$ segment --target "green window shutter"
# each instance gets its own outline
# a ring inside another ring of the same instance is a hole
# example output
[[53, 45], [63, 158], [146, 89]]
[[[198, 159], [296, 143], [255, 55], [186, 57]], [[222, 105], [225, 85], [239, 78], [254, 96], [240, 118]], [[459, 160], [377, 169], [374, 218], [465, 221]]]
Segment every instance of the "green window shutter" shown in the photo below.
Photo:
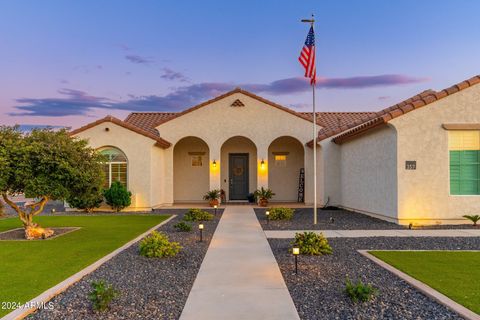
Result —
[[450, 193], [453, 195], [459, 195], [460, 193], [460, 163], [461, 151], [450, 151]]

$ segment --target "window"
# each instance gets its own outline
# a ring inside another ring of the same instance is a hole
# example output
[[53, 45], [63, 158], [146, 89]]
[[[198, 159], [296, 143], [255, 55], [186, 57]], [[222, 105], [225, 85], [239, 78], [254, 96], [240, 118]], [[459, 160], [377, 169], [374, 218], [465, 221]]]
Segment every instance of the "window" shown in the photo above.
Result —
[[275, 165], [277, 167], [286, 167], [286, 165], [287, 155], [274, 155]]
[[100, 149], [100, 153], [106, 157], [108, 161], [104, 163], [104, 171], [106, 179], [105, 184], [106, 189], [111, 186], [112, 182], [118, 181], [127, 187], [127, 159], [124, 153], [118, 149], [111, 147]]
[[449, 131], [449, 145], [450, 167], [450, 193], [453, 195], [480, 195], [480, 131], [468, 130]]
[[191, 156], [191, 163], [192, 167], [199, 167], [203, 166], [202, 157], [201, 155], [193, 155], [195, 156]]

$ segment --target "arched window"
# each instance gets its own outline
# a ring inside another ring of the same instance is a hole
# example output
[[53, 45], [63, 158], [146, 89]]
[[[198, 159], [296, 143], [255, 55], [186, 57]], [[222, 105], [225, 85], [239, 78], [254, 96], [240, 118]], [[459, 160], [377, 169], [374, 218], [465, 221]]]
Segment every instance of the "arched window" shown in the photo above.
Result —
[[126, 157], [124, 153], [120, 150], [116, 148], [112, 147], [107, 147], [99, 150], [99, 152], [107, 158], [107, 161], [104, 165], [104, 171], [106, 178], [105, 187], [109, 188], [114, 181], [118, 181], [127, 187], [127, 168], [128, 162]]

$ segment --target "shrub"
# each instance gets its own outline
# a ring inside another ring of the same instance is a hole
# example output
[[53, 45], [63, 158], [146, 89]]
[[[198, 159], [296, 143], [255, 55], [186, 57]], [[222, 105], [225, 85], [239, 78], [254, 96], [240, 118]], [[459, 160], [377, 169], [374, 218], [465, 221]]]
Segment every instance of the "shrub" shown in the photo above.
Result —
[[351, 299], [355, 303], [359, 301], [364, 302], [371, 300], [379, 291], [370, 284], [364, 284], [360, 279], [354, 284], [347, 276], [345, 284], [345, 292]]
[[210, 213], [206, 211], [204, 211], [200, 209], [190, 209], [185, 215], [183, 219], [183, 220], [188, 221], [196, 222], [197, 221], [209, 221], [213, 219], [214, 218], [213, 214]]
[[103, 201], [103, 195], [100, 189], [94, 188], [90, 188], [83, 193], [71, 194], [66, 200], [69, 205], [74, 208], [81, 209], [89, 213], [93, 212], [94, 209], [99, 207]]
[[269, 220], [291, 220], [293, 217], [294, 213], [294, 209], [288, 208], [272, 208], [268, 217]]
[[182, 248], [179, 243], [169, 241], [168, 236], [160, 232], [154, 231], [152, 233], [141, 241], [139, 247], [140, 251], [140, 255], [151, 258], [152, 257], [161, 257], [159, 258], [168, 257], [172, 257], [176, 255]]
[[477, 222], [480, 221], [480, 215], [464, 215], [463, 217], [473, 222], [473, 226], [477, 226]]
[[191, 225], [186, 223], [182, 221], [174, 225], [174, 228], [178, 231], [184, 232], [188, 232], [192, 230], [192, 226]]
[[108, 205], [110, 205], [117, 213], [126, 207], [130, 206], [131, 202], [131, 192], [128, 191], [125, 186], [118, 181], [114, 181], [109, 189], [104, 190], [104, 196]]
[[324, 255], [332, 253], [332, 249], [328, 243], [327, 239], [321, 233], [317, 234], [313, 232], [304, 232], [302, 233], [296, 233], [295, 238], [292, 244], [299, 247], [301, 254], [310, 255]]
[[94, 311], [101, 311], [101, 312], [105, 311], [109, 308], [111, 301], [119, 295], [119, 291], [115, 290], [112, 285], [108, 284], [103, 280], [99, 280], [101, 281], [91, 283], [93, 291], [89, 293], [89, 300], [92, 302]]
[[213, 189], [215, 190], [211, 190], [206, 193], [203, 198], [205, 200], [210, 200], [208, 201], [215, 200], [216, 200], [220, 198], [220, 195], [221, 193], [219, 189]]

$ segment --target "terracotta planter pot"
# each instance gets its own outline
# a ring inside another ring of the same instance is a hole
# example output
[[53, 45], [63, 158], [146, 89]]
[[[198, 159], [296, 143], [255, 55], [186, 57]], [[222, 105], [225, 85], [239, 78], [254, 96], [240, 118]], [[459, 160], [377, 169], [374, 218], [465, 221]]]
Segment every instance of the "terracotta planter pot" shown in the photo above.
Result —
[[213, 199], [215, 200], [209, 200], [209, 203], [210, 207], [214, 207], [216, 204], [218, 207], [219, 202], [218, 199]]
[[259, 202], [259, 206], [263, 207], [267, 207], [268, 205], [268, 200], [266, 199], [260, 199]]

